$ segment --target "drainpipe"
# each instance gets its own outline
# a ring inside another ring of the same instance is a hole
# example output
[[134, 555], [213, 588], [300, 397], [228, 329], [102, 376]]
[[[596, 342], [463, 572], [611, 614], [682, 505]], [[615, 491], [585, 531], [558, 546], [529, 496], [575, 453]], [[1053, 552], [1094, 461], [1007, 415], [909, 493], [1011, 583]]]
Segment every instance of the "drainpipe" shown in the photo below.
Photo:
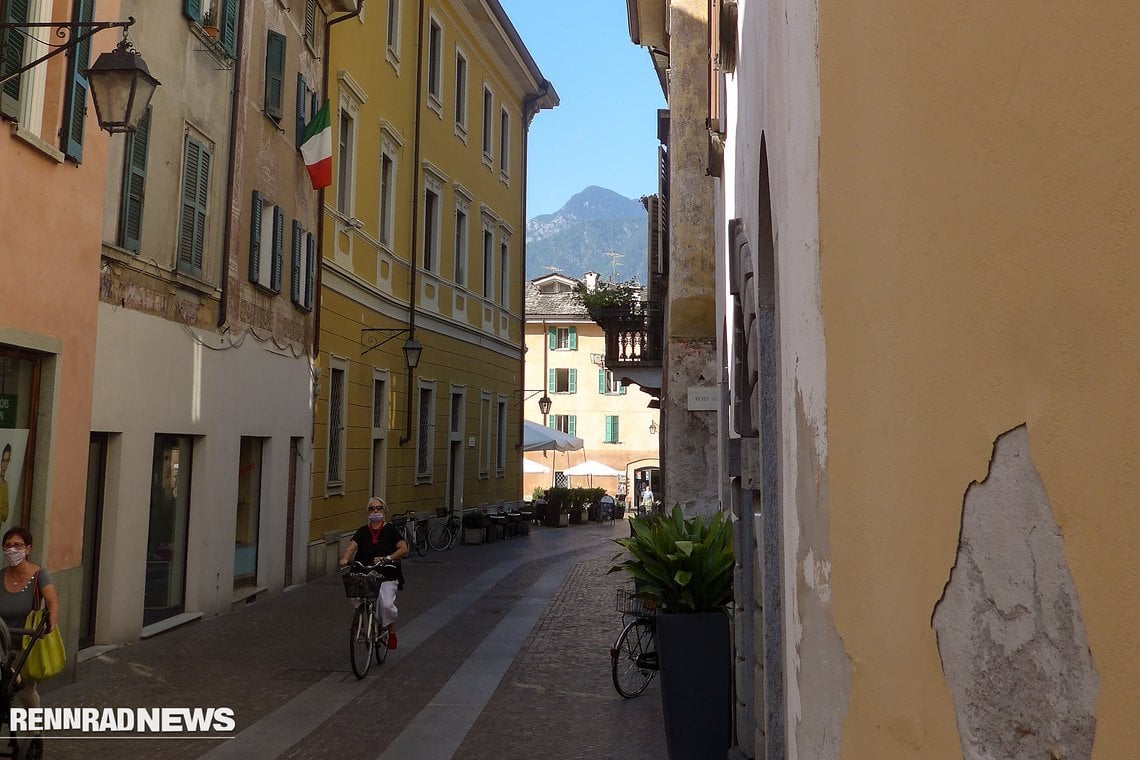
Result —
[[[525, 308], [527, 251], [526, 238], [529, 138], [529, 128], [534, 117], [539, 111], [537, 103], [548, 94], [549, 82], [543, 79], [539, 92], [524, 99], [523, 120], [521, 202], [521, 216], [522, 224], [520, 249], [521, 253], [521, 273], [519, 292], [519, 301], [522, 318], [520, 341], [520, 375], [522, 388], [520, 392], [519, 442], [518, 447], [522, 447], [525, 436], [525, 407], [526, 395], [525, 391], [526, 335], [526, 312]], [[547, 348], [546, 325], [544, 320], [543, 326], [544, 373], [542, 379], [543, 388], [546, 389], [546, 352]], [[543, 423], [546, 424], [546, 415], [543, 415]]]
[[[420, 0], [419, 7], [417, 46], [417, 80], [416, 87], [413, 174], [412, 238], [409, 254], [409, 307], [408, 340], [414, 340], [415, 333], [417, 269], [418, 223], [420, 192], [421, 160], [421, 139], [423, 83], [423, 45], [425, 10], [425, 0]], [[398, 440], [401, 446], [410, 441], [412, 437], [412, 420], [414, 381], [413, 368], [407, 367], [407, 397], [406, 424], [405, 435]]]
[[229, 268], [232, 256], [231, 248], [237, 223], [234, 214], [235, 178], [237, 167], [237, 151], [239, 142], [237, 133], [241, 104], [243, 74], [245, 70], [242, 59], [244, 53], [243, 36], [246, 7], [246, 3], [239, 3], [236, 33], [233, 86], [232, 91], [228, 154], [226, 181], [226, 194], [225, 207], [227, 214], [223, 235], [221, 294], [216, 327], [221, 328], [228, 323], [228, 299], [230, 291], [230, 277]]
[[[320, 301], [323, 279], [323, 235], [325, 215], [325, 187], [318, 191], [318, 208], [317, 231], [318, 251], [320, 255], [316, 257], [315, 264], [317, 268], [314, 288], [313, 327], [312, 355], [314, 359], [319, 356], [320, 322], [321, 312]], [[324, 87], [324, 95], [328, 100], [330, 89], [329, 80], [330, 62], [331, 26], [359, 16], [363, 10], [365, 0], [359, 0], [356, 10], [326, 23], [324, 38], [324, 47], [322, 59], [322, 83]]]

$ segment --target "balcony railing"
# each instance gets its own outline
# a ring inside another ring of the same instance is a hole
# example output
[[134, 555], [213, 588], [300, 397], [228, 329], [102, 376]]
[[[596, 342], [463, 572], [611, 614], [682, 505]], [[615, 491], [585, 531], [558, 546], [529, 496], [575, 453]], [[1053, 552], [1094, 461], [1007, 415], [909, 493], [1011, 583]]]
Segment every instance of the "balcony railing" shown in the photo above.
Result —
[[658, 302], [637, 302], [626, 306], [616, 306], [591, 309], [590, 316], [605, 331], [605, 364], [609, 368], [661, 367], [663, 351], [663, 305]]

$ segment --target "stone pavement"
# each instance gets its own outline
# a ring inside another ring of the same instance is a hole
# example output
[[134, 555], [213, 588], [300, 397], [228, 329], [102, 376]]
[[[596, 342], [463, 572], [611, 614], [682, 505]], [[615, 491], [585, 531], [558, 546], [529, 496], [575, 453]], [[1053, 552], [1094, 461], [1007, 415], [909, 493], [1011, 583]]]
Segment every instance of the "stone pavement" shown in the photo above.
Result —
[[624, 700], [615, 693], [610, 678], [609, 648], [620, 630], [621, 616], [614, 611], [614, 594], [625, 578], [605, 573], [618, 549], [609, 540], [629, 533], [621, 520], [615, 526], [592, 524], [561, 529], [535, 528], [530, 535], [488, 545], [467, 546], [406, 561], [407, 588], [400, 595], [399, 648], [359, 682], [349, 672], [346, 639], [351, 609], [337, 577], [326, 577], [249, 605], [232, 613], [185, 626], [80, 663], [78, 683], [45, 692], [44, 706], [149, 707], [232, 707], [238, 729], [230, 739], [162, 739], [46, 738], [47, 758], [225, 758], [459, 758], [466, 760], [585, 757], [630, 760], [666, 757], [657, 681], [638, 699]]

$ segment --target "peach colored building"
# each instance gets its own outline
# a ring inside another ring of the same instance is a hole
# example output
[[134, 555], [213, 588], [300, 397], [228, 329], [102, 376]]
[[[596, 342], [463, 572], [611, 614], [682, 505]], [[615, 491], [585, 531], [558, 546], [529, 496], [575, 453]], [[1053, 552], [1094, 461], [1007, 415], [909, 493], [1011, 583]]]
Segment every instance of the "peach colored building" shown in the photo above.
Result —
[[[0, 86], [0, 326], [0, 529], [26, 525], [36, 538], [31, 560], [50, 569], [61, 600], [61, 624], [67, 646], [74, 652], [89, 599], [84, 517], [99, 282], [100, 250], [108, 142], [82, 89], [67, 87], [81, 70], [118, 41], [115, 30], [96, 34], [79, 58], [74, 51], [52, 58]], [[35, 3], [22, 16], [23, 9], [7, 8], [3, 18], [10, 23], [42, 22], [72, 16], [71, 0]], [[46, 50], [19, 30], [7, 30], [4, 43], [21, 46], [22, 60], [29, 63]], [[96, 7], [96, 20], [118, 20], [119, 1], [103, 0]], [[0, 80], [12, 69], [0, 63]], [[70, 659], [65, 679], [75, 673]]]

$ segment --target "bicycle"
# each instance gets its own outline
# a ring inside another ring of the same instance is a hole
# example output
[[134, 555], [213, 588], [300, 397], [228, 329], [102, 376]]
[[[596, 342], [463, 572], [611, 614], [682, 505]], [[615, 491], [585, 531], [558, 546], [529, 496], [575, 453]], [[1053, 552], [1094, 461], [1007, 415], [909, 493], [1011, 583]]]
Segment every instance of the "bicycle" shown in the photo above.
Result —
[[342, 579], [347, 597], [357, 601], [350, 628], [350, 663], [354, 676], [359, 680], [366, 676], [374, 658], [377, 664], [383, 664], [388, 652], [389, 632], [387, 627], [381, 625], [376, 604], [381, 582], [397, 580], [398, 566], [391, 562], [370, 566], [354, 561], [342, 569]]
[[656, 641], [656, 619], [657, 605], [653, 601], [639, 599], [634, 592], [620, 588], [616, 595], [616, 609], [623, 614], [623, 619], [633, 617], [624, 627], [610, 651], [613, 683], [617, 692], [624, 698], [632, 698], [642, 694], [658, 671], [658, 655]]
[[400, 531], [410, 550], [414, 549], [419, 556], [425, 556], [428, 547], [427, 536], [428, 531], [419, 527], [419, 522], [415, 512], [408, 512], [394, 518], [393, 523]]
[[455, 512], [454, 507], [448, 513], [447, 520], [436, 521], [429, 530], [427, 536], [427, 542], [430, 548], [436, 551], [444, 551], [451, 548], [455, 543], [460, 533], [460, 521]]

